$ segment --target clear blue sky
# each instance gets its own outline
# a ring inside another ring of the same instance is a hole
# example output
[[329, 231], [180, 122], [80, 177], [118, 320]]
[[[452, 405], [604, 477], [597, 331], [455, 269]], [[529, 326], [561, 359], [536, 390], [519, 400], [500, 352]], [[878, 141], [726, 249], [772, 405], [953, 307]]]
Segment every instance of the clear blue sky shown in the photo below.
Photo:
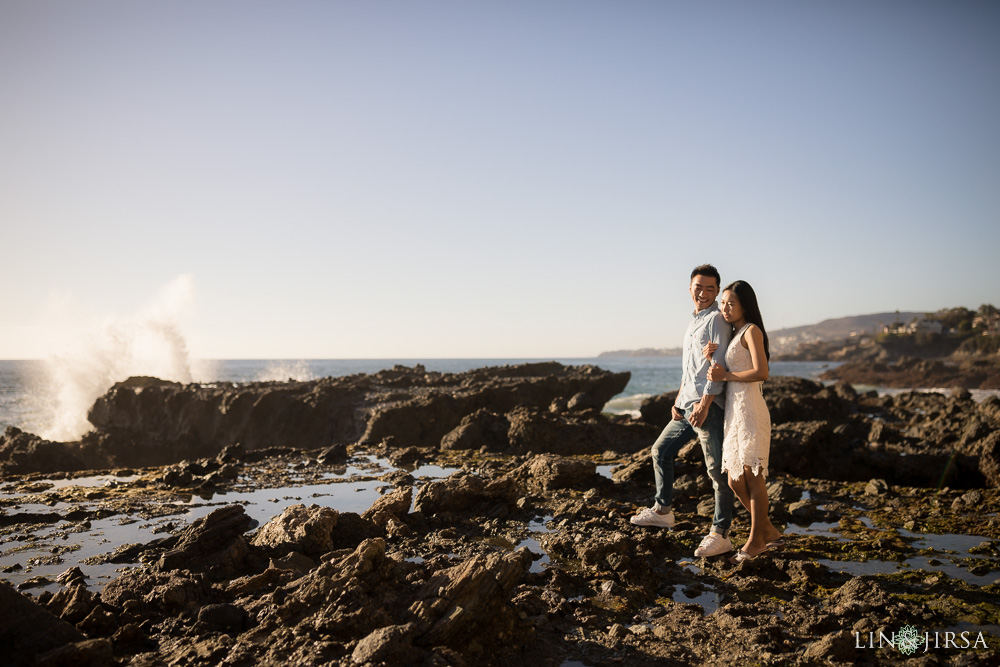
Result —
[[688, 275], [695, 264], [714, 262], [727, 282], [740, 277], [755, 285], [769, 329], [873, 312], [1000, 304], [1000, 3], [961, 1], [784, 2], [588, 1], [173, 2], [0, 0], [0, 358], [43, 358], [54, 337], [86, 322], [139, 313], [178, 280], [194, 297], [177, 308], [193, 356], [212, 358], [587, 357], [608, 349], [676, 346], [689, 317]]

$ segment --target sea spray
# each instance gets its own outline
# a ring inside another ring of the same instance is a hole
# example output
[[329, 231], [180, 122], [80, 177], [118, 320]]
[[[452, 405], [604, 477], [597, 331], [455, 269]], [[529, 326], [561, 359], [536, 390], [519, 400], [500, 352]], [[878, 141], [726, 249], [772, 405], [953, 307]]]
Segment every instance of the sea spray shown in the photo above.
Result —
[[604, 406], [603, 411], [613, 414], [622, 414], [631, 416], [635, 418], [641, 418], [641, 413], [640, 409], [644, 400], [651, 398], [652, 394], [632, 394], [630, 395], [622, 395], [612, 399]]
[[45, 438], [64, 441], [77, 439], [92, 428], [86, 417], [95, 400], [116, 383], [137, 375], [146, 375], [181, 382], [192, 382], [195, 376], [181, 322], [194, 305], [194, 280], [190, 274], [179, 276], [165, 286], [148, 307], [130, 316], [109, 318], [98, 325], [68, 328], [63, 332], [68, 337], [60, 352], [52, 355], [46, 360], [49, 390], [46, 405], [50, 415], [41, 434]]
[[309, 363], [304, 360], [295, 361], [283, 360], [271, 363], [259, 373], [255, 379], [259, 381], [286, 381], [290, 380], [301, 381], [307, 381], [316, 379], [316, 375], [311, 369]]

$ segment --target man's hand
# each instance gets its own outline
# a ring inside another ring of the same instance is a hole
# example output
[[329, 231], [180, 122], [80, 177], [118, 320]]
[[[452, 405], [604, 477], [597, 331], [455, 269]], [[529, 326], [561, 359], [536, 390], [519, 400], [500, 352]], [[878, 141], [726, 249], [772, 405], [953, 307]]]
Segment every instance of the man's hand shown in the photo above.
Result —
[[688, 420], [691, 425], [696, 428], [700, 428], [708, 416], [709, 408], [714, 397], [709, 395], [702, 398], [695, 406]]
[[684, 416], [682, 412], [678, 409], [676, 405], [672, 405], [671, 412], [673, 420], [683, 420]]

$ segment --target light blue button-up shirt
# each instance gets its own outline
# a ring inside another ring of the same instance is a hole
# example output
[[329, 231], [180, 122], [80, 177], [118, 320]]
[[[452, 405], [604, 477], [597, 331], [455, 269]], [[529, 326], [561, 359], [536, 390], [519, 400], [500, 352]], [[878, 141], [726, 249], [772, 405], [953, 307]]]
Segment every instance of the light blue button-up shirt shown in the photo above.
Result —
[[713, 360], [726, 368], [725, 354], [732, 336], [731, 326], [724, 319], [716, 302], [695, 314], [685, 333], [682, 354], [682, 385], [675, 404], [687, 417], [698, 401], [705, 395], [715, 395], [713, 402], [721, 408], [725, 408], [724, 381], [709, 381], [707, 376], [711, 363], [703, 357], [703, 348], [707, 342], [716, 342], [719, 346], [713, 355]]

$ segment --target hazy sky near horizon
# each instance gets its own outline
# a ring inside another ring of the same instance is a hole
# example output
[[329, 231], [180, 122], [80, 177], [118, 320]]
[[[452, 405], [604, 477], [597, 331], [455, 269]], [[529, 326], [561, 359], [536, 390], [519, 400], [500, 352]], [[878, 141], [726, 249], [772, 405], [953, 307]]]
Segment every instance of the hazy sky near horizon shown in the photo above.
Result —
[[712, 261], [726, 282], [739, 278], [754, 284], [770, 330], [862, 313], [1000, 304], [1000, 125], [1000, 2], [910, 0], [859, 2], [504, 1], [138, 2], [119, 0], [0, 0], [0, 359], [44, 357], [94, 324], [156, 312], [179, 327], [193, 356], [207, 358], [587, 357], [609, 349], [678, 346], [692, 307], [686, 288], [692, 266]]

